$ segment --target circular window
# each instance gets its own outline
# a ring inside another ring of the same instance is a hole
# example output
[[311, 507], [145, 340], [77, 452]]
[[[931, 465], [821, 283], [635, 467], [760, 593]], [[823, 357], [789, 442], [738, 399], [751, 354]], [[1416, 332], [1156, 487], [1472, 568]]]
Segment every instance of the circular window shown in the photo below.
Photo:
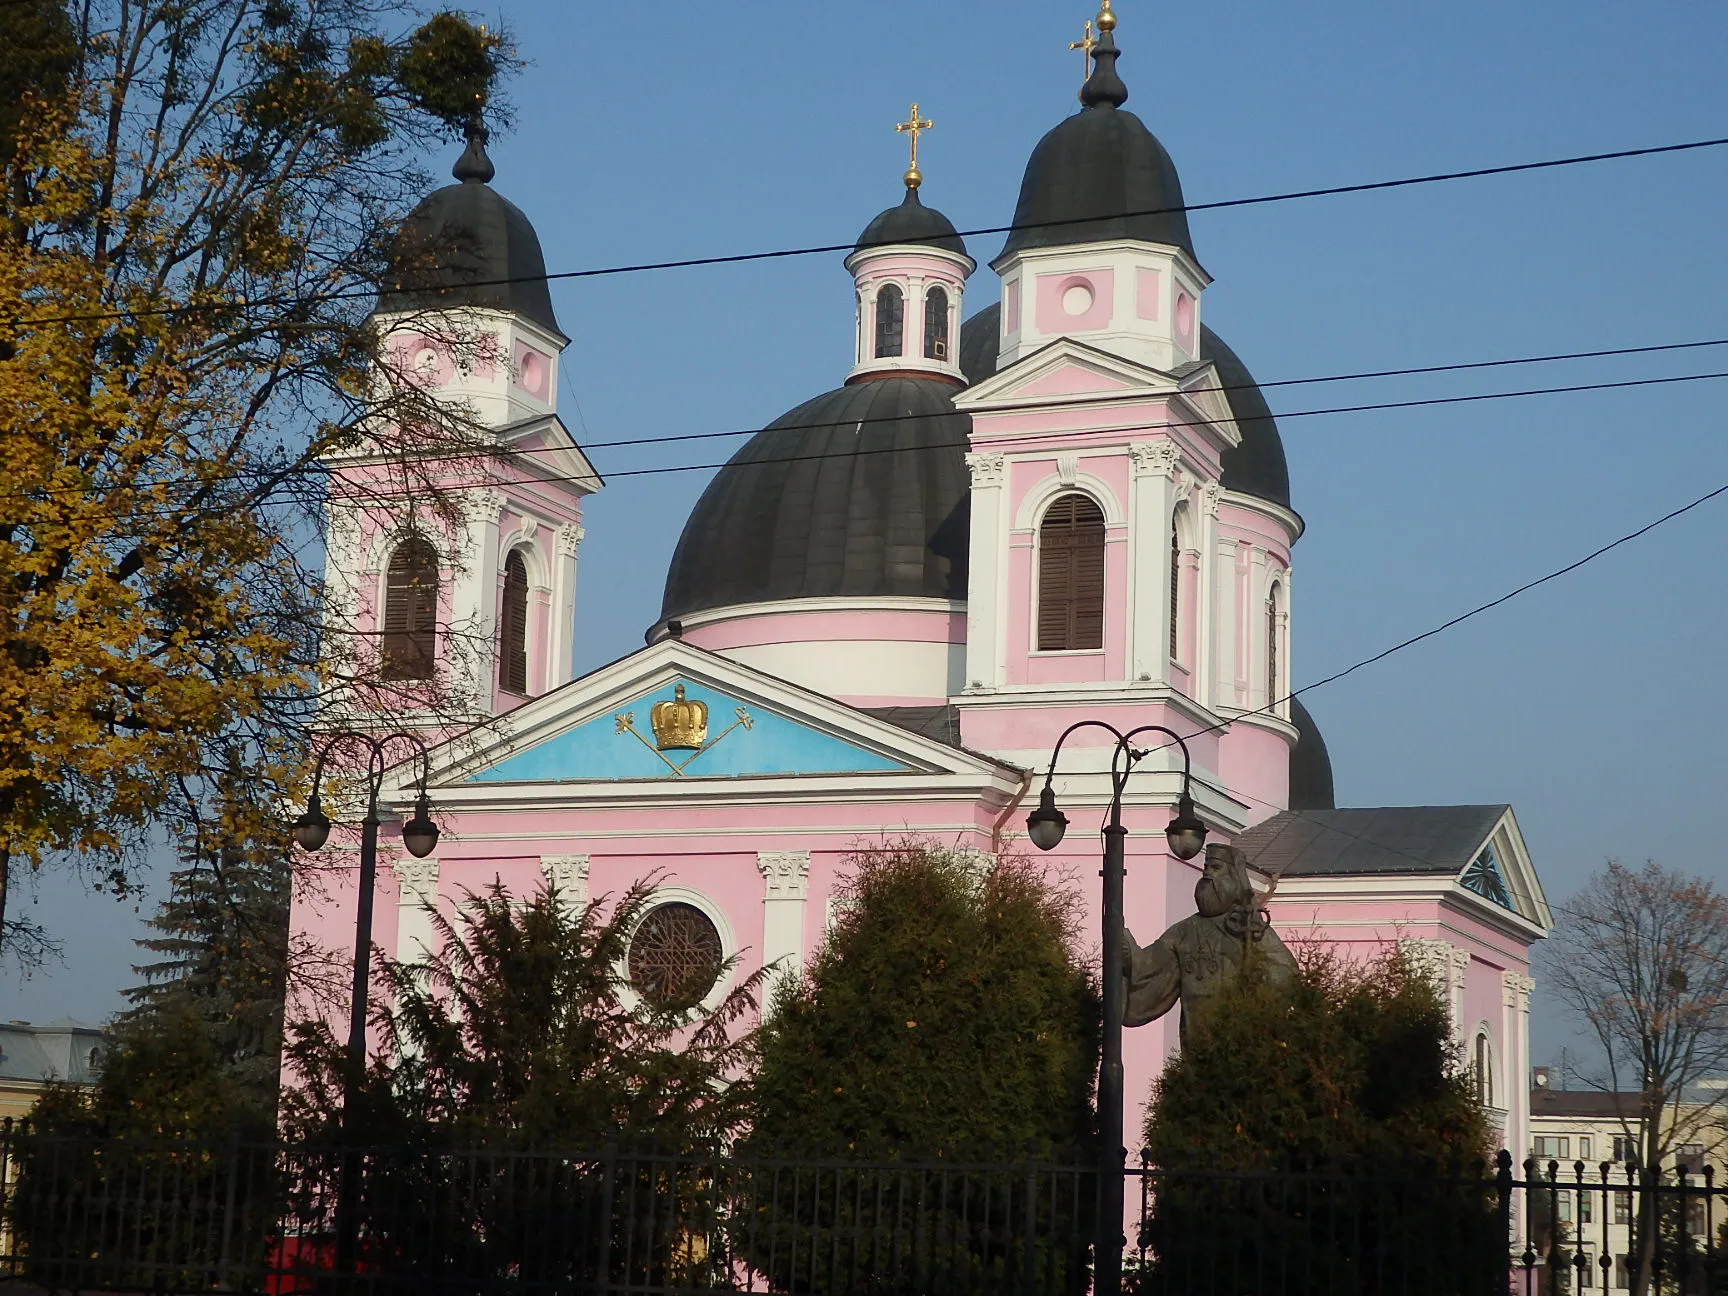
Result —
[[532, 395], [544, 399], [546, 394], [548, 370], [546, 358], [536, 351], [524, 349], [521, 358], [521, 386]]
[[699, 909], [687, 903], [675, 902], [657, 906], [643, 920], [631, 940], [627, 958], [629, 979], [634, 988], [650, 1006], [664, 1010], [682, 1010], [696, 1006], [712, 989], [722, 970], [723, 952], [721, 937], [713, 922]]
[[1062, 300], [1063, 311], [1071, 317], [1083, 315], [1091, 309], [1095, 299], [1094, 293], [1090, 285], [1083, 281], [1072, 283], [1064, 289]]

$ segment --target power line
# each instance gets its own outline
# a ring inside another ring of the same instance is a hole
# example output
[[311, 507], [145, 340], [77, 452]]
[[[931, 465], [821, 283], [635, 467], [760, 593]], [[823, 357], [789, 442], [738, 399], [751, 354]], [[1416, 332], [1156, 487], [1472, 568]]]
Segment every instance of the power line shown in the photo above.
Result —
[[[1275, 417], [1287, 419], [1482, 402], [1527, 397], [1680, 384], [1728, 378], [1728, 371], [1719, 372], [1469, 394], [1292, 411]], [[970, 440], [921, 442], [909, 445], [852, 448], [843, 455], [822, 453], [793, 454], [738, 461], [737, 466], [765, 466], [942, 449], [968, 449]], [[604, 477], [614, 479], [720, 469], [733, 464], [733, 460], [609, 471]], [[753, 435], [752, 430], [631, 439], [591, 444], [588, 449], [667, 443], [675, 441]], [[563, 447], [549, 447], [526, 451], [479, 450], [423, 456], [428, 461], [450, 462], [471, 459], [513, 459], [520, 455], [557, 451]], [[88, 493], [85, 488], [68, 486], [0, 493], [0, 499], [40, 499], [45, 496]], [[1235, 420], [1197, 418], [1174, 423], [1147, 424], [1143, 432], [1179, 426], [1214, 426]], [[586, 474], [535, 474], [536, 484], [576, 483], [592, 480]], [[498, 484], [490, 479], [441, 485], [440, 492], [490, 488]], [[174, 515], [176, 508], [133, 510], [106, 515], [114, 518]], [[125, 483], [123, 489], [142, 490], [176, 485], [176, 481], [156, 480]], [[1085, 431], [1049, 433], [1045, 442], [1095, 434]], [[824, 423], [758, 430], [784, 431], [833, 426]], [[933, 415], [907, 415], [905, 419], [958, 416], [958, 411], [946, 411]], [[854, 422], [903, 421], [892, 415], [879, 419], [859, 419]], [[312, 464], [310, 470], [331, 473], [326, 465]], [[381, 500], [392, 497], [380, 493], [372, 497]]]
[[[960, 237], [978, 237], [1054, 227], [1064, 228], [1170, 214], [1220, 210], [1402, 188], [1706, 149], [1728, 145], [1728, 136], [1707, 139], [1368, 182], [1290, 191], [1256, 196], [1124, 211], [1094, 216], [981, 227], [957, 232]], [[623, 264], [604, 267], [471, 281], [455, 286], [404, 287], [394, 290], [405, 295], [470, 290], [527, 281], [575, 280], [853, 252], [860, 247], [889, 245], [846, 242], [753, 252]], [[355, 299], [378, 295], [379, 289], [370, 287], [328, 293], [156, 307], [52, 316], [13, 317], [7, 323], [14, 326], [143, 318], [204, 311], [221, 311], [268, 306], [290, 306]]]

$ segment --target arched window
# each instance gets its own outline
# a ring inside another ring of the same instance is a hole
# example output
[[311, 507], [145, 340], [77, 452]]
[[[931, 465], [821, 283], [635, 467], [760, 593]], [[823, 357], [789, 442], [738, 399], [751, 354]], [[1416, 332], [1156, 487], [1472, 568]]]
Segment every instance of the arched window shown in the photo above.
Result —
[[945, 289], [936, 285], [928, 290], [925, 300], [924, 336], [924, 354], [927, 358], [946, 360], [949, 354], [949, 298]]
[[1280, 635], [1281, 585], [1274, 583], [1266, 603], [1266, 656], [1267, 662], [1266, 685], [1266, 706], [1271, 709], [1281, 698], [1281, 664], [1279, 649]]
[[520, 551], [514, 549], [508, 556], [505, 563], [500, 624], [499, 663], [499, 683], [502, 690], [525, 696], [528, 691], [528, 581], [525, 559]]
[[1492, 1070], [1491, 1045], [1486, 1030], [1477, 1034], [1474, 1047], [1473, 1069], [1476, 1093], [1479, 1104], [1484, 1107], [1494, 1107], [1494, 1090]]
[[1171, 529], [1169, 574], [1169, 656], [1172, 661], [1180, 661], [1180, 639], [1182, 563], [1180, 524], [1178, 519], [1173, 518]]
[[876, 298], [876, 358], [900, 357], [903, 353], [904, 317], [904, 294], [897, 285], [887, 284], [880, 289]]
[[1077, 493], [1060, 496], [1047, 510], [1040, 528], [1039, 600], [1037, 641], [1039, 651], [1101, 649], [1105, 578], [1105, 528], [1103, 515], [1096, 501]]
[[433, 545], [420, 535], [410, 535], [395, 549], [387, 569], [381, 660], [383, 678], [390, 680], [423, 680], [433, 678], [436, 653], [437, 611], [439, 596], [438, 557]]

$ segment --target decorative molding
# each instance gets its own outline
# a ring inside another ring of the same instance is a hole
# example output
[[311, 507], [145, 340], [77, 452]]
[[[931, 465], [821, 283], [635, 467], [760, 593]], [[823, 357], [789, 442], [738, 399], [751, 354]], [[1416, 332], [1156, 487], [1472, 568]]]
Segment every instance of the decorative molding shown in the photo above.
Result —
[[1505, 999], [1505, 1005], [1508, 1009], [1528, 1011], [1530, 997], [1535, 987], [1534, 979], [1516, 970], [1505, 970], [1503, 974], [1503, 984]]
[[1079, 458], [1077, 454], [1060, 454], [1057, 458], [1057, 472], [1058, 480], [1065, 486], [1072, 487], [1076, 483], [1079, 470]]
[[1149, 476], [1170, 477], [1174, 475], [1179, 461], [1179, 452], [1175, 444], [1167, 440], [1149, 442], [1131, 442], [1128, 447], [1133, 477], [1141, 478]]
[[416, 907], [434, 905], [437, 899], [440, 867], [437, 859], [416, 859], [411, 857], [392, 861], [392, 869], [399, 883], [399, 905]]
[[538, 533], [539, 524], [536, 518], [523, 512], [518, 532], [518, 537], [521, 541], [532, 542]]
[[1224, 492], [1220, 482], [1207, 482], [1203, 489], [1203, 506], [1206, 516], [1213, 519], [1218, 518], [1222, 496]]
[[1005, 477], [1005, 456], [998, 452], [967, 453], [965, 460], [971, 475], [971, 482], [974, 487], [999, 486], [1003, 484]]
[[542, 856], [540, 862], [541, 870], [549, 885], [557, 891], [563, 903], [573, 908], [587, 905], [591, 855], [584, 854]]
[[494, 487], [483, 487], [468, 492], [463, 500], [465, 521], [470, 525], [496, 524], [500, 520], [508, 498], [502, 490]]
[[1449, 1001], [1452, 981], [1453, 955], [1464, 952], [1467, 960], [1467, 952], [1455, 950], [1451, 943], [1443, 939], [1403, 938], [1398, 941], [1399, 949], [1412, 966], [1429, 978], [1434, 985]]
[[585, 529], [579, 526], [563, 526], [556, 529], [556, 546], [558, 554], [562, 557], [573, 558], [577, 556], [580, 545], [585, 536]]
[[757, 852], [757, 866], [767, 883], [767, 899], [804, 900], [808, 899], [808, 879], [811, 863], [811, 853], [807, 851], [782, 851], [778, 852]]

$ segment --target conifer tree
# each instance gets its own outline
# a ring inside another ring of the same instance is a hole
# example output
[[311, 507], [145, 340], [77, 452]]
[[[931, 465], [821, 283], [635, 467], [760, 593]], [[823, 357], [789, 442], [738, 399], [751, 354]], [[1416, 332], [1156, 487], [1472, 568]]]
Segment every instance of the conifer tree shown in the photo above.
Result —
[[[909, 838], [853, 855], [829, 940], [801, 975], [782, 984], [763, 1032], [755, 1130], [743, 1152], [761, 1166], [752, 1212], [741, 1220], [741, 1248], [779, 1290], [819, 1292], [863, 1289], [906, 1293], [1014, 1290], [1033, 1273], [1048, 1291], [1085, 1283], [1076, 1237], [1084, 1236], [1083, 1204], [1068, 1192], [1031, 1193], [1033, 1158], [1072, 1160], [1092, 1135], [1100, 1008], [1097, 992], [1077, 948], [1075, 900], [1024, 858], [990, 861]], [[828, 1157], [879, 1163], [800, 1179], [764, 1164], [781, 1157]], [[882, 1162], [1012, 1163], [1013, 1170], [880, 1169]]]
[[1430, 980], [1396, 952], [1367, 966], [1353, 966], [1327, 954], [1306, 950], [1298, 978], [1276, 985], [1250, 967], [1156, 1081], [1145, 1127], [1145, 1146], [1157, 1173], [1144, 1245], [1150, 1261], [1137, 1280], [1143, 1292], [1186, 1292], [1201, 1278], [1221, 1296], [1274, 1289], [1289, 1293], [1488, 1293], [1506, 1253], [1490, 1195], [1484, 1192], [1490, 1132], [1452, 1045], [1447, 1009]]

